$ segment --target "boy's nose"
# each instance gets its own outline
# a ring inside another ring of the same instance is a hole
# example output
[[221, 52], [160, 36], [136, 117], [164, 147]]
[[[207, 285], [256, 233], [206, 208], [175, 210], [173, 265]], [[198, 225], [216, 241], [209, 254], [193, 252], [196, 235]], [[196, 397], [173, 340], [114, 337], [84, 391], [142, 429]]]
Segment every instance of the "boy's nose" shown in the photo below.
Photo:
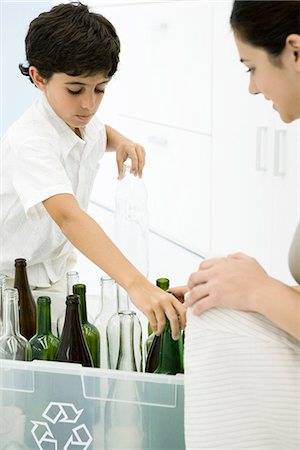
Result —
[[93, 95], [86, 95], [82, 100], [81, 105], [83, 109], [87, 109], [88, 110], [93, 111], [95, 107], [95, 99]]

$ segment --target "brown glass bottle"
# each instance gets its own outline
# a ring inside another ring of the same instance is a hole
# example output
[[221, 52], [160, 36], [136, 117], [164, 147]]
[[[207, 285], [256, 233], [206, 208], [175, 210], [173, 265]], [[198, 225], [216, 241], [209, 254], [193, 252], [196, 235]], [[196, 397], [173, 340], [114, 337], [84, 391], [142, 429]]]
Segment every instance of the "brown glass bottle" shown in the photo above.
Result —
[[20, 333], [28, 340], [35, 334], [36, 330], [36, 304], [32, 295], [28, 280], [26, 266], [26, 259], [22, 258], [15, 259], [15, 274], [14, 287], [18, 290], [19, 298], [19, 307], [20, 329]]
[[93, 367], [93, 362], [92, 357], [82, 331], [79, 304], [81, 303], [78, 295], [73, 294], [67, 296], [66, 303], [66, 312], [64, 325], [59, 346], [56, 355], [55, 360], [58, 361], [74, 363], [78, 363], [88, 367]]

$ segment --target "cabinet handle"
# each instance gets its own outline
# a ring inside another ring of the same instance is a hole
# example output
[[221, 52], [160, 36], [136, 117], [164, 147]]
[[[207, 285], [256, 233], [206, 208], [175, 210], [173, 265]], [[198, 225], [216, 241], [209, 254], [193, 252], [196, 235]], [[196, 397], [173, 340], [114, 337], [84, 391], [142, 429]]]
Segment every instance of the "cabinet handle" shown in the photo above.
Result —
[[258, 127], [257, 129], [256, 144], [256, 170], [259, 171], [265, 172], [267, 169], [267, 146], [268, 128], [266, 127]]
[[166, 139], [158, 137], [159, 136], [149, 136], [147, 139], [148, 143], [161, 146], [167, 146], [168, 142]]
[[150, 27], [151, 30], [154, 31], [159, 32], [164, 31], [168, 29], [168, 23], [166, 22], [160, 22], [156, 23], [153, 23]]
[[282, 176], [282, 177], [286, 175], [286, 150], [287, 152], [286, 145], [286, 130], [276, 130], [275, 133], [274, 159], [274, 175], [277, 176]]

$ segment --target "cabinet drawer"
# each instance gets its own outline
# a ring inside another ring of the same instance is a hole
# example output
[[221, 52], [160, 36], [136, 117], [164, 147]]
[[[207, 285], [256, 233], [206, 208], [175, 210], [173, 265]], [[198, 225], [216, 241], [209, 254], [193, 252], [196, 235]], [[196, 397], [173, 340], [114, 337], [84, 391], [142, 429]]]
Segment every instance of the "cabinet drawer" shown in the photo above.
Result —
[[211, 46], [212, 22], [212, 8], [208, 2], [171, 2], [167, 3], [132, 5], [107, 8], [103, 7], [98, 9], [115, 25], [121, 41], [121, 53], [119, 70], [116, 75], [118, 88], [119, 108], [121, 114], [131, 117], [200, 132], [206, 134], [211, 134], [211, 70], [212, 50]]
[[147, 154], [144, 178], [148, 193], [148, 201], [150, 225], [153, 230], [200, 254], [208, 253], [210, 244], [210, 200], [211, 196], [210, 181], [211, 141], [210, 137], [136, 120], [122, 117], [120, 121], [121, 131], [144, 146]]

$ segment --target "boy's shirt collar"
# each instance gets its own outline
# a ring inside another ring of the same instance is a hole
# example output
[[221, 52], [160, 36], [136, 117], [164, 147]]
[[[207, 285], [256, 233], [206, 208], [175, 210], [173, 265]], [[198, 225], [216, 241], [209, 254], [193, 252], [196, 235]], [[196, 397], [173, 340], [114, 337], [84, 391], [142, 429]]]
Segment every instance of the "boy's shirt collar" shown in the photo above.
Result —
[[[42, 92], [41, 98], [41, 102], [47, 113], [50, 115], [54, 122], [56, 127], [60, 134], [64, 135], [64, 141], [65, 145], [62, 147], [62, 151], [64, 158], [68, 158], [67, 157], [70, 151], [74, 146], [79, 144], [82, 147], [84, 147], [86, 143], [85, 139], [81, 138], [61, 119], [55, 112], [49, 103], [45, 94]], [[83, 133], [84, 137], [88, 135], [84, 127], [80, 129]]]

